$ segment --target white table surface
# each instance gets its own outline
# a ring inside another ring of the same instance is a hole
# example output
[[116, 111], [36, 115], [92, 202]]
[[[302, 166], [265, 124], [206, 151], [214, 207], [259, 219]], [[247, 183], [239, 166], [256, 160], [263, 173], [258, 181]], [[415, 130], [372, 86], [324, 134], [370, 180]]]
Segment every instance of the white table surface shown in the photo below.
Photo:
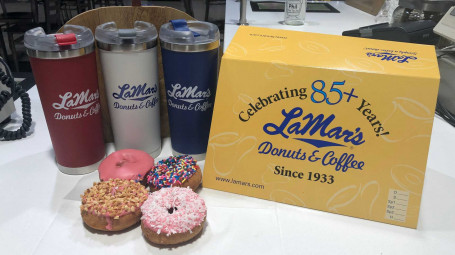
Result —
[[[250, 26], [266, 27], [271, 28], [310, 32], [340, 35], [343, 31], [355, 29], [364, 26], [371, 25], [377, 23], [375, 16], [366, 13], [347, 5], [342, 1], [337, 1], [335, 2], [330, 2], [331, 5], [341, 12], [339, 13], [317, 13], [311, 12], [306, 14], [305, 23], [303, 26], [296, 26], [284, 25], [284, 12], [253, 12], [249, 2], [247, 6], [247, 21]], [[226, 0], [226, 14], [225, 21], [224, 44], [224, 50], [226, 49], [239, 26], [238, 26], [240, 3], [234, 0]], [[273, 0], [277, 1], [281, 0]]]
[[[107, 234], [92, 231], [84, 227], [79, 211], [80, 195], [98, 179], [98, 172], [81, 176], [71, 176], [60, 173], [55, 164], [53, 152], [36, 87], [30, 90], [32, 102], [33, 133], [25, 139], [11, 142], [0, 142], [0, 254], [184, 254], [397, 254], [455, 254], [455, 170], [452, 162], [455, 150], [455, 128], [435, 117], [418, 226], [416, 230], [288, 205], [202, 188], [198, 193], [205, 199], [208, 209], [207, 225], [199, 238], [183, 246], [164, 248], [151, 245], [144, 240], [139, 227], [133, 228], [121, 233]], [[160, 159], [170, 155], [170, 141], [165, 139]], [[108, 153], [113, 151], [113, 145], [108, 143]], [[17, 101], [16, 108], [21, 109]]]

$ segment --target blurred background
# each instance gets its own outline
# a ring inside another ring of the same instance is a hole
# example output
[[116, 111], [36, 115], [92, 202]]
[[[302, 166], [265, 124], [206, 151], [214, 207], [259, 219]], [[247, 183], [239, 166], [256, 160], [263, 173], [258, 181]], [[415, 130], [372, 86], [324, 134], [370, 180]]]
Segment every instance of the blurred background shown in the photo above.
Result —
[[[27, 73], [32, 71], [30, 67], [23, 43], [23, 36], [26, 30], [39, 26], [43, 27], [47, 33], [54, 33], [67, 21], [78, 14], [91, 9], [107, 6], [127, 6], [131, 5], [131, 0], [1, 0], [0, 28], [2, 33], [0, 44], [0, 55], [7, 61], [13, 72]], [[185, 12], [199, 20], [204, 21], [209, 21], [218, 25], [220, 29], [220, 34], [223, 34], [225, 13], [225, 0], [155, 0], [153, 1], [142, 1], [142, 6], [166, 6], [175, 8]]]

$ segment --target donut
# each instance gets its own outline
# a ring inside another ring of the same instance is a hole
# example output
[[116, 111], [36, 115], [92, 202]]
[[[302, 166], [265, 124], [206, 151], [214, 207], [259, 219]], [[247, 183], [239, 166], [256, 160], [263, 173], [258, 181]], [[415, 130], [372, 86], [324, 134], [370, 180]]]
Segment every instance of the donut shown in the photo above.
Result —
[[141, 214], [140, 207], [147, 200], [148, 194], [147, 188], [133, 180], [109, 179], [111, 180], [95, 183], [81, 195], [82, 204], [80, 208], [82, 218], [86, 225], [94, 229], [105, 231], [117, 231], [125, 229], [140, 221]]
[[191, 156], [187, 155], [183, 155], [179, 156], [172, 156], [166, 159], [159, 161], [152, 169], [147, 176], [146, 180], [151, 192], [158, 190], [162, 188], [175, 187], [190, 187], [194, 191], [198, 188], [201, 183], [202, 177], [202, 173], [196, 161]]
[[189, 188], [174, 187], [170, 188], [164, 188], [150, 194], [148, 198], [141, 207], [142, 214], [141, 221], [141, 227], [145, 238], [152, 243], [163, 245], [178, 244], [190, 240], [196, 236], [202, 231], [206, 218], [207, 211], [204, 200], [196, 193]]
[[154, 159], [147, 153], [143, 151], [134, 149], [124, 149], [115, 152], [111, 154], [103, 160], [99, 166], [99, 176], [101, 181], [106, 181], [110, 179], [120, 179], [129, 180], [142, 181], [148, 172], [153, 168], [154, 164]]

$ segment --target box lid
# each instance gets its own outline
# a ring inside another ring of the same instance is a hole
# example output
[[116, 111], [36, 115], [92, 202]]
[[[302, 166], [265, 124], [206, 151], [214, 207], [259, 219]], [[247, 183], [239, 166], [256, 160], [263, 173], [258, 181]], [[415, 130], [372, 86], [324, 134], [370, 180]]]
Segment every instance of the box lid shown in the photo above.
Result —
[[434, 46], [379, 40], [304, 32], [245, 26], [241, 26], [238, 30], [222, 58], [266, 62], [274, 62], [282, 64], [350, 71], [380, 73], [403, 76], [408, 76], [439, 79], [439, 70]]

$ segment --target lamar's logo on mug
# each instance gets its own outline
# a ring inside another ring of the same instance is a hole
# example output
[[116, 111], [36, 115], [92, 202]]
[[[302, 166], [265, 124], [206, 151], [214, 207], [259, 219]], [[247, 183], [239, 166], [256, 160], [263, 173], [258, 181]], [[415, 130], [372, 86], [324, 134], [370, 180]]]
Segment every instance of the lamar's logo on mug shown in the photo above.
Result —
[[172, 90], [168, 90], [167, 92], [169, 97], [187, 102], [189, 103], [193, 103], [201, 101], [206, 99], [210, 97], [211, 95], [210, 88], [205, 91], [198, 91], [198, 86], [191, 87], [182, 87], [181, 84], [177, 83], [172, 85]]
[[65, 120], [78, 119], [97, 114], [100, 112], [99, 95], [99, 91], [92, 92], [88, 89], [79, 93], [67, 92], [62, 95], [58, 95], [62, 102], [58, 103], [53, 103], [52, 107], [57, 110], [68, 110], [66, 111], [76, 110], [69, 113], [67, 112], [63, 113], [57, 112], [54, 113], [54, 118], [57, 120]]
[[149, 98], [158, 92], [158, 88], [156, 84], [154, 86], [148, 87], [146, 82], [142, 85], [132, 86], [129, 84], [125, 84], [121, 86], [118, 86], [119, 90], [119, 93], [113, 93], [113, 97], [116, 99], [128, 100], [143, 101]]
[[97, 89], [95, 92], [90, 93], [90, 89], [86, 89], [88, 90], [78, 93], [67, 92], [63, 95], [59, 95], [59, 98], [61, 98], [61, 102], [59, 103], [53, 103], [52, 105], [54, 109], [58, 110], [63, 109], [67, 110], [76, 109], [86, 109], [95, 103], [99, 98], [99, 93]]
[[153, 108], [159, 104], [158, 93], [158, 87], [156, 83], [152, 86], [148, 86], [147, 83], [136, 85], [132, 85], [125, 83], [124, 85], [118, 86], [118, 93], [112, 93], [112, 97], [117, 100], [112, 101], [111, 103], [115, 109], [128, 110], [133, 110], [142, 109]]
[[[182, 110], [186, 110], [205, 111], [210, 108], [212, 108], [213, 104], [209, 102], [209, 98], [213, 95], [208, 87], [206, 91], [198, 90], [198, 86], [194, 86], [182, 87], [182, 85], [178, 83], [171, 85], [172, 90], [167, 90], [168, 101], [168, 105], [173, 108]], [[177, 103], [172, 101], [173, 100], [177, 100]], [[179, 101], [184, 101], [180, 104]]]

